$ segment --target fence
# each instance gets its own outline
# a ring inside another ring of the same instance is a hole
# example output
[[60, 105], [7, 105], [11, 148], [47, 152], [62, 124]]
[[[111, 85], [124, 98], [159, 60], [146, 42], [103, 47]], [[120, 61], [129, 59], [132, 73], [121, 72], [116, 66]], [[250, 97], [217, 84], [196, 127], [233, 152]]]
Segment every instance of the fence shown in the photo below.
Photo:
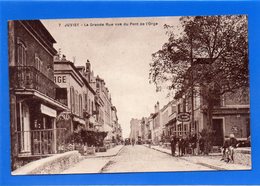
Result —
[[45, 129], [39, 130], [21, 131], [17, 131], [18, 147], [18, 153], [21, 154], [40, 155], [49, 154], [53, 154], [57, 152], [58, 147], [64, 144], [65, 142], [65, 130], [67, 129], [61, 128], [57, 129]]

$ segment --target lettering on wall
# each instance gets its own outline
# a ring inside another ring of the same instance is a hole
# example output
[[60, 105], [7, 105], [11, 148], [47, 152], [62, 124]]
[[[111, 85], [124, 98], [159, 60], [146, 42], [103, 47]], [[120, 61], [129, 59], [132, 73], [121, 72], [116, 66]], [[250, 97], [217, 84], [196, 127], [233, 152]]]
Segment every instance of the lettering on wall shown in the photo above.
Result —
[[55, 76], [54, 78], [54, 82], [57, 83], [66, 83], [66, 76]]

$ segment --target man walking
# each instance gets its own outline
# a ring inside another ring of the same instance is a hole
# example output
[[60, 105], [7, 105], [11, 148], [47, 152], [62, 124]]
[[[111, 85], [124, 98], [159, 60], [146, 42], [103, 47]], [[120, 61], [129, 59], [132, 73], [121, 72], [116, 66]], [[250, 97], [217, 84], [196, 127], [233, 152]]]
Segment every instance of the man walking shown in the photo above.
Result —
[[177, 139], [175, 135], [171, 136], [171, 150], [172, 156], [175, 156], [176, 147]]
[[185, 151], [184, 146], [184, 140], [182, 136], [181, 135], [178, 141], [178, 142], [179, 156], [183, 156], [184, 154], [184, 149]]
[[133, 138], [132, 138], [132, 145], [133, 147], [135, 143], [135, 139]]

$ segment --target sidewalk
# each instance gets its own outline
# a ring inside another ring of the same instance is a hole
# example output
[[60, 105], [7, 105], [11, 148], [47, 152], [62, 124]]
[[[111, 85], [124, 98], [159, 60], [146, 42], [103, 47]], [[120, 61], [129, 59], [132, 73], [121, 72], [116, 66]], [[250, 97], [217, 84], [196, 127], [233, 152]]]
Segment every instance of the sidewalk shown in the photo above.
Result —
[[[240, 164], [227, 163], [222, 161], [220, 161], [221, 157], [221, 155], [220, 155], [212, 154], [214, 155], [204, 156], [188, 156], [176, 157], [187, 161], [188, 161], [192, 163], [199, 164], [212, 169], [221, 170], [251, 170], [251, 167], [242, 165]], [[159, 146], [151, 146], [152, 149], [171, 155], [171, 150], [169, 149], [163, 148]], [[145, 146], [149, 148], [148, 144], [147, 146], [146, 144]]]
[[87, 155], [83, 157], [87, 158], [91, 158], [104, 157], [111, 157], [117, 155], [124, 146], [125, 145], [118, 145], [113, 148], [109, 149], [105, 152], [98, 152], [93, 155]]
[[60, 173], [63, 174], [72, 174], [91, 173], [99, 173], [102, 169], [102, 168], [108, 164], [111, 159], [111, 157], [115, 156], [122, 150], [124, 146], [123, 145], [119, 145], [115, 147], [107, 150], [107, 152], [103, 152], [97, 153], [94, 155], [88, 156], [84, 156], [84, 159], [78, 163], [62, 172]]

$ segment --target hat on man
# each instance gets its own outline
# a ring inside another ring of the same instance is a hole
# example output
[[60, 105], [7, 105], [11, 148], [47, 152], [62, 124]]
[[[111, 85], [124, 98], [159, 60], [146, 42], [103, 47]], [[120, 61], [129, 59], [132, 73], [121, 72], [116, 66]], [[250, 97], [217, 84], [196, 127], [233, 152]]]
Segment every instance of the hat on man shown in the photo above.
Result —
[[235, 138], [235, 135], [234, 134], [230, 134], [230, 138]]

